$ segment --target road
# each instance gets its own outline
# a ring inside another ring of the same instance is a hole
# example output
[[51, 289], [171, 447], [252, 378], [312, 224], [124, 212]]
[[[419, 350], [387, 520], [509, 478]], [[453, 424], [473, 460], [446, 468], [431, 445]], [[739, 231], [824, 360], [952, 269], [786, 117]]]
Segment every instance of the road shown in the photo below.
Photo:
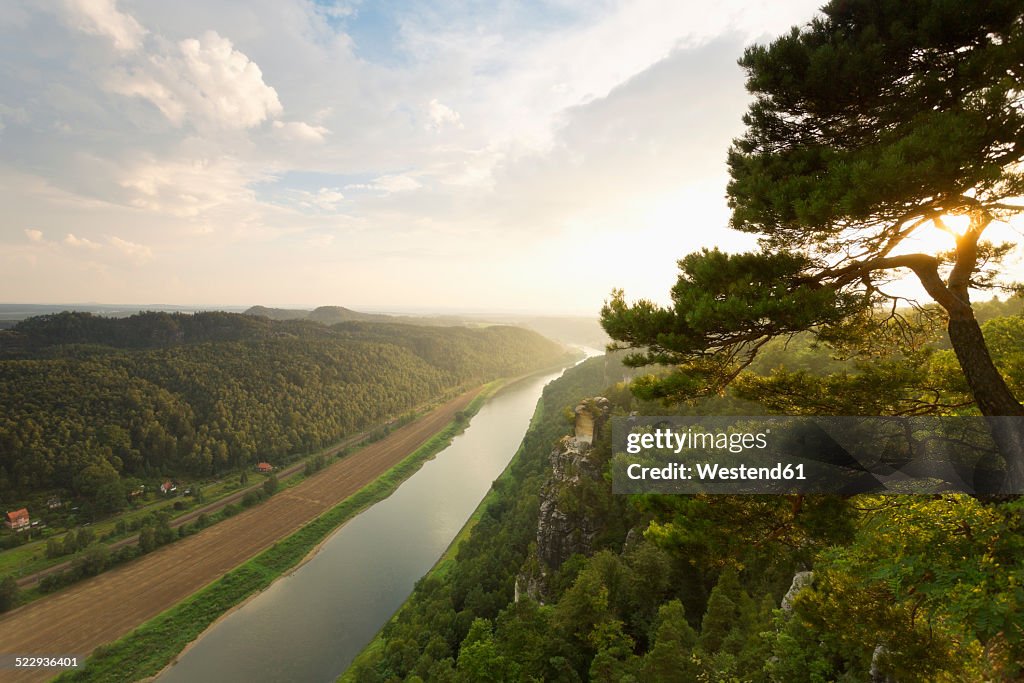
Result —
[[[233, 517], [119, 567], [0, 616], [0, 655], [89, 654], [98, 646], [118, 638], [202, 588], [359, 490], [402, 460], [454, 418], [456, 412], [465, 408], [480, 389], [474, 389], [330, 466], [314, 476]], [[0, 670], [1, 681], [40, 681], [54, 677], [56, 670]]]
[[[239, 501], [249, 492], [262, 488], [262, 480], [252, 485], [234, 492], [209, 504], [179, 516], [169, 522], [169, 526], [174, 529], [194, 520], [202, 514], [211, 514], [219, 511], [228, 505]], [[58, 573], [70, 568], [75, 560], [69, 560], [17, 579], [17, 583], [20, 589], [28, 589], [35, 585], [42, 579], [49, 575]], [[333, 456], [343, 449], [366, 440], [372, 432], [368, 431], [347, 438], [322, 452], [327, 457]], [[281, 481], [304, 469], [308, 460], [304, 459], [276, 473]], [[107, 544], [108, 549], [113, 552], [127, 545], [134, 545], [138, 543], [138, 533], [129, 537]]]

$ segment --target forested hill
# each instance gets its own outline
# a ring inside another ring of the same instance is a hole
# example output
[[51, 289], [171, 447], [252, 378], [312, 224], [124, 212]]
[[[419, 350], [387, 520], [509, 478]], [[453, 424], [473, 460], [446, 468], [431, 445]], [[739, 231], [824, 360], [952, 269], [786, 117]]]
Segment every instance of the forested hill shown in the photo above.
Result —
[[307, 320], [328, 325], [340, 322], [355, 321], [386, 322], [395, 322], [395, 317], [382, 314], [363, 313], [339, 306], [322, 306], [312, 310], [270, 308], [257, 305], [245, 310], [243, 315], [269, 318], [273, 320]]
[[303, 321], [277, 321], [227, 313], [176, 314], [148, 313], [117, 320], [67, 312], [25, 320], [0, 336], [0, 501], [10, 507], [59, 491], [112, 511], [123, 505], [128, 479], [175, 475], [207, 475], [317, 449], [462, 387], [547, 366], [568, 358], [564, 348], [530, 331], [512, 327], [454, 328], [346, 323], [331, 327]]
[[66, 312], [32, 317], [19, 322], [10, 330], [0, 332], [0, 353], [3, 357], [32, 356], [44, 353], [51, 347], [70, 345], [98, 345], [122, 348], [154, 348], [206, 342], [243, 341], [289, 336], [324, 336], [329, 333], [318, 324], [298, 321], [278, 322], [265, 318], [222, 312], [203, 312], [194, 314], [159, 312], [145, 312], [127, 317], [106, 317], [84, 312]]
[[[670, 408], [634, 398], [619, 380], [629, 371], [607, 356], [584, 361], [547, 386], [533, 423], [507, 472], [497, 481], [454, 558], [417, 583], [411, 598], [342, 678], [343, 683], [510, 681], [614, 682], [739, 681], [752, 683], [901, 681], [1021, 681], [1024, 645], [1021, 617], [1024, 544], [1024, 500], [986, 503], [965, 495], [917, 496], [832, 496], [612, 495], [609, 468], [611, 441], [607, 423], [598, 429], [592, 449], [561, 438], [573, 429], [565, 418], [573, 409], [607, 414], [756, 414], [765, 408], [729, 394]], [[827, 376], [856, 384], [870, 381], [872, 366], [864, 365]], [[1002, 318], [985, 327], [993, 339], [1017, 319]], [[771, 383], [786, 375], [780, 368], [760, 381]], [[933, 359], [941, 365], [952, 351], [937, 351]]]
[[465, 325], [466, 320], [462, 317], [447, 315], [411, 316], [360, 312], [340, 306], [321, 306], [311, 310], [272, 308], [256, 305], [244, 311], [244, 315], [269, 318], [273, 320], [302, 320], [320, 323], [326, 325], [352, 321], [373, 322], [386, 322], [433, 326]]

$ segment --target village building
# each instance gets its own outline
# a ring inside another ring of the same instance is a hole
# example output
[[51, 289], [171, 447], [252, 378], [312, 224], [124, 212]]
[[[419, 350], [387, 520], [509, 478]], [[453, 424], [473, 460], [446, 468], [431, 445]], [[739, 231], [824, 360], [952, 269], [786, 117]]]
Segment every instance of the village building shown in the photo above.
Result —
[[18, 510], [7, 512], [5, 518], [5, 525], [9, 528], [16, 531], [21, 531], [30, 527], [31, 523], [29, 514], [26, 508], [22, 508]]

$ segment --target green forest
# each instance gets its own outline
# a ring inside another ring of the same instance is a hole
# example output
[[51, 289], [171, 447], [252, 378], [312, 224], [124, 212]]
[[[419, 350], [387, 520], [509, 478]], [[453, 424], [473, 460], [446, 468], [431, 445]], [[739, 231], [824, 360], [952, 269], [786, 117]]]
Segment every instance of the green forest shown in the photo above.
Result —
[[[537, 416], [508, 472], [496, 482], [478, 521], [450, 568], [421, 579], [409, 601], [347, 674], [347, 680], [370, 681], [932, 681], [1017, 680], [1024, 657], [1024, 500], [978, 500], [965, 495], [904, 496], [728, 496], [612, 495], [610, 478], [611, 434], [604, 433], [577, 472], [585, 475], [568, 484], [551, 474], [560, 437], [571, 432], [570, 408], [591, 396], [608, 396], [614, 414], [771, 414], [779, 383], [794, 382], [850, 389], [874, 383], [873, 364], [839, 359], [834, 350], [800, 340], [768, 344], [766, 359], [787, 352], [794, 368], [780, 364], [764, 375], [749, 370], [727, 394], [671, 407], [635, 397], [621, 378], [633, 373], [616, 355], [591, 359], [546, 387]], [[993, 318], [984, 327], [992, 339], [1009, 326], [1020, 332], [1024, 317]], [[562, 527], [544, 530], [544, 505], [555, 505], [568, 520]], [[933, 366], [946, 369], [951, 351], [932, 348]], [[1007, 359], [1020, 383], [1024, 348]], [[555, 555], [542, 547], [554, 537], [565, 539]], [[787, 388], [785, 412], [800, 400]], [[821, 411], [810, 401], [804, 409]]]
[[[741, 254], [706, 249], [682, 256], [667, 306], [614, 291], [601, 313], [602, 324], [622, 354], [588, 361], [545, 390], [541, 409], [509, 471], [497, 482], [455, 563], [422, 579], [411, 598], [345, 676], [355, 681], [607, 681], [894, 682], [1019, 681], [1024, 673], [1024, 323], [1019, 298], [991, 298], [1017, 289], [1002, 267], [1015, 244], [989, 241], [993, 226], [1017, 220], [1024, 211], [1024, 108], [1021, 103], [1024, 2], [833, 1], [815, 19], [765, 45], [750, 46], [740, 59], [753, 100], [728, 155], [731, 226], [758, 238], [759, 249]], [[616, 415], [981, 415], [988, 420], [1001, 464], [1001, 493], [974, 497], [965, 494], [822, 496], [611, 495], [607, 431], [588, 449], [560, 439], [570, 431], [564, 417], [580, 404]], [[910, 239], [929, 231], [947, 245], [927, 252]]]
[[60, 494], [82, 500], [102, 514], [125, 508], [128, 494], [144, 479], [174, 475], [207, 476], [316, 450], [362, 430], [391, 421], [411, 409], [464, 388], [500, 377], [516, 375], [565, 360], [566, 350], [535, 333], [512, 327], [462, 328], [350, 322], [328, 327], [314, 322], [283, 321], [226, 313], [145, 313], [122, 319], [67, 312], [26, 319], [10, 330], [0, 331], [0, 500], [9, 508], [30, 503], [41, 509], [49, 495]]

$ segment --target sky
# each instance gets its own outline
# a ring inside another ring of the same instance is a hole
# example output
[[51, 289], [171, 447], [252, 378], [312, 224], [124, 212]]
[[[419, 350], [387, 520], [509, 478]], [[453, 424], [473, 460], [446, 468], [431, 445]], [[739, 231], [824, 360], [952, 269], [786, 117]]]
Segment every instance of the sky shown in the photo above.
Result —
[[298, 306], [341, 305], [364, 309], [487, 310], [595, 315], [614, 287], [631, 297], [666, 301], [680, 257], [703, 246], [753, 248], [753, 238], [727, 229], [725, 155], [749, 101], [737, 61], [746, 45], [765, 41], [813, 17], [821, 0], [692, 2], [688, 0], [592, 0], [423, 2], [298, 0], [2, 0], [0, 15], [0, 302]]

